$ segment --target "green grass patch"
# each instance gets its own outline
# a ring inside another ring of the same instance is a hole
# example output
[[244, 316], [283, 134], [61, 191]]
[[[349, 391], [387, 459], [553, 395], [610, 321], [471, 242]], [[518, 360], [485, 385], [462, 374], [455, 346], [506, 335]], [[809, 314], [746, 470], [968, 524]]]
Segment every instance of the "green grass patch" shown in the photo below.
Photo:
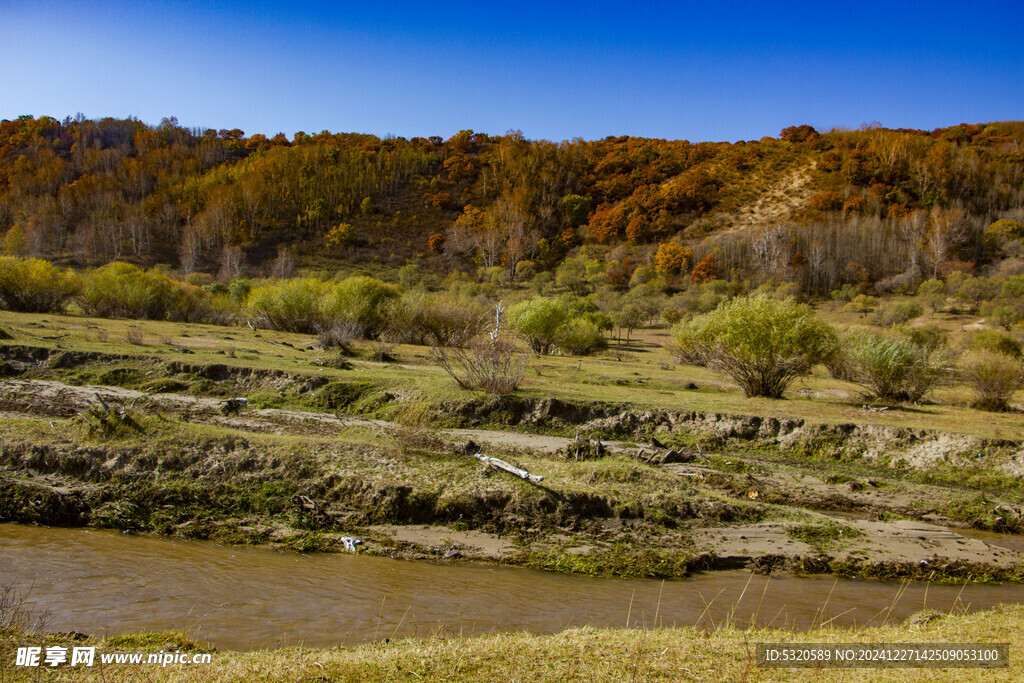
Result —
[[863, 532], [853, 527], [832, 521], [816, 523], [802, 524], [786, 527], [787, 534], [792, 538], [807, 544], [818, 552], [823, 554], [833, 550], [842, 548], [849, 540], [863, 536]]

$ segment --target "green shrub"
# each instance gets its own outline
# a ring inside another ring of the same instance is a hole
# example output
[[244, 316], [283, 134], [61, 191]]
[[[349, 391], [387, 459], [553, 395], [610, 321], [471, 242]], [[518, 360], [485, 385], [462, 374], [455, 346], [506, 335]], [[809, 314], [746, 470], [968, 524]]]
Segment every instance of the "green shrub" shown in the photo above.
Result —
[[129, 264], [115, 262], [84, 274], [78, 300], [86, 314], [102, 317], [165, 320], [196, 323], [229, 324], [235, 320], [238, 308], [234, 300], [221, 289], [203, 287], [175, 280], [156, 268], [146, 271]]
[[[739, 290], [725, 281], [718, 280], [700, 285], [691, 285], [683, 292], [672, 298], [671, 306], [679, 311], [684, 317], [691, 314], [706, 313], [714, 310], [719, 304], [739, 294]], [[721, 287], [723, 283], [727, 287]]]
[[619, 308], [613, 312], [611, 317], [614, 323], [619, 329], [621, 335], [621, 330], [626, 330], [626, 339], [629, 341], [632, 331], [643, 326], [651, 317], [648, 309], [644, 306], [642, 300], [631, 298], [623, 298], [622, 302]]
[[914, 345], [920, 349], [924, 356], [926, 361], [930, 359], [932, 355], [947, 345], [948, 341], [946, 333], [938, 327], [932, 326], [916, 326], [914, 327], [904, 327], [899, 330], [900, 334]]
[[327, 284], [319, 280], [308, 278], [296, 278], [259, 286], [252, 289], [245, 300], [244, 311], [257, 326], [278, 330], [311, 334], [316, 332], [324, 326], [325, 321], [320, 309], [320, 302], [328, 288]]
[[974, 392], [975, 399], [972, 405], [982, 410], [997, 411], [1006, 410], [1013, 393], [1024, 386], [1024, 370], [1019, 359], [990, 350], [973, 351], [963, 359], [960, 366], [961, 376]]
[[870, 312], [874, 310], [878, 303], [877, 298], [864, 294], [858, 294], [844, 307], [854, 312], [860, 313], [861, 317], [865, 317]]
[[581, 317], [570, 320], [558, 330], [557, 345], [564, 353], [571, 355], [587, 355], [607, 347], [607, 343], [600, 330], [593, 322]]
[[534, 276], [531, 281], [531, 285], [537, 293], [538, 295], [542, 295], [548, 289], [555, 278], [553, 274], [549, 271], [541, 271]]
[[993, 299], [998, 293], [1000, 289], [1000, 283], [985, 277], [967, 276], [959, 283], [959, 285], [956, 297], [968, 301], [973, 310], [977, 310], [980, 305], [985, 301]]
[[183, 285], [179, 289], [166, 315], [166, 319], [171, 321], [223, 325], [233, 324], [237, 319], [239, 308], [237, 304], [229, 294], [215, 293], [189, 285]]
[[398, 299], [400, 293], [396, 287], [367, 276], [355, 276], [333, 284], [310, 278], [300, 278], [281, 281], [253, 288], [246, 299], [245, 312], [262, 326], [280, 330], [304, 333], [314, 333], [338, 324], [352, 322], [367, 336], [375, 337], [382, 332], [390, 319], [392, 302]]
[[1024, 275], [1012, 275], [1002, 283], [1000, 295], [1005, 299], [1018, 300], [1024, 297]]
[[1020, 358], [1022, 354], [1021, 345], [1013, 338], [1006, 334], [990, 330], [974, 330], [965, 339], [967, 349], [973, 351], [990, 351], [1000, 353], [1015, 358]]
[[683, 317], [683, 313], [676, 308], [670, 306], [663, 309], [661, 313], [661, 317], [664, 322], [670, 326], [674, 326], [681, 321]]
[[239, 278], [236, 278], [231, 280], [228, 286], [229, 292], [234, 301], [239, 304], [244, 303], [250, 292], [252, 287], [251, 281]]
[[374, 338], [383, 331], [389, 319], [390, 305], [400, 297], [400, 291], [394, 286], [368, 276], [352, 276], [338, 283], [326, 290], [320, 307], [322, 317], [327, 320], [354, 320], [362, 327], [368, 337]]
[[779, 301], [763, 295], [731, 299], [711, 312], [696, 317], [677, 326], [674, 331], [676, 344], [701, 362], [729, 376], [739, 384], [745, 395], [779, 398], [795, 378], [808, 372], [814, 365], [827, 359], [837, 351], [837, 337], [831, 326], [817, 318], [811, 309], [792, 300]]
[[657, 278], [658, 273], [654, 267], [647, 265], [640, 265], [634, 270], [629, 283], [632, 288], [652, 281]]
[[560, 329], [569, 319], [568, 311], [560, 302], [540, 297], [534, 297], [515, 304], [508, 310], [508, 324], [520, 334], [533, 351], [540, 354], [548, 354], [558, 341]]
[[214, 277], [208, 273], [197, 272], [186, 275], [182, 280], [188, 284], [200, 287], [208, 287], [214, 284]]
[[398, 341], [408, 343], [449, 346], [463, 346], [482, 332], [487, 321], [487, 312], [482, 306], [473, 300], [445, 293], [433, 294], [418, 291], [405, 293], [393, 307], [390, 325]]
[[9, 310], [34, 313], [62, 312], [67, 303], [78, 291], [80, 284], [78, 277], [71, 270], [62, 270], [47, 261], [32, 258], [0, 257], [0, 307]]
[[529, 281], [533, 279], [537, 273], [536, 264], [532, 261], [526, 260], [522, 260], [517, 262], [514, 269], [515, 279], [521, 281]]
[[398, 270], [399, 281], [402, 287], [406, 289], [411, 289], [422, 283], [422, 275], [420, 267], [415, 264], [407, 264]]
[[830, 297], [834, 300], [850, 302], [861, 293], [860, 287], [850, 284], [844, 284], [840, 289], [834, 290], [830, 293]]
[[948, 363], [945, 357], [927, 354], [924, 349], [907, 339], [867, 332], [853, 332], [847, 336], [843, 345], [842, 362], [838, 364], [843, 370], [837, 376], [865, 387], [878, 399], [898, 401], [918, 401], [945, 379], [948, 375]]
[[1012, 327], [1021, 321], [1023, 307], [1019, 301], [1015, 301], [1013, 305], [1000, 304], [991, 302], [983, 305], [981, 309], [981, 314], [992, 324], [1002, 328], [1007, 331], [1011, 331]]
[[79, 298], [80, 305], [87, 314], [100, 317], [162, 320], [168, 317], [181, 293], [181, 285], [164, 274], [153, 270], [145, 271], [131, 264], [113, 262], [83, 275], [83, 284]]
[[947, 296], [945, 283], [937, 279], [930, 279], [921, 283], [918, 288], [918, 296], [929, 306], [933, 313], [938, 312], [941, 307], [945, 304]]
[[590, 284], [587, 278], [586, 260], [581, 257], [565, 259], [556, 269], [556, 281], [558, 285], [566, 288], [575, 294], [582, 295], [590, 292]]
[[923, 309], [921, 305], [915, 301], [902, 301], [900, 302], [887, 302], [875, 310], [872, 316], [872, 322], [883, 327], [890, 327], [896, 325], [901, 325], [923, 314]]

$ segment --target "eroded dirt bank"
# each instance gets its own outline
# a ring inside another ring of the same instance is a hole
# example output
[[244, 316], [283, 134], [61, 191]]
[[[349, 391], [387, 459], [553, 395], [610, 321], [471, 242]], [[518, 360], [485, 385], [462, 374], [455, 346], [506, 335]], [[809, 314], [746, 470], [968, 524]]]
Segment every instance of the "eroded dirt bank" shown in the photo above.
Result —
[[[275, 543], [302, 550], [337, 548], [343, 535], [361, 538], [364, 551], [397, 556], [500, 561], [563, 571], [644, 576], [680, 576], [696, 569], [747, 566], [882, 577], [1021, 579], [1023, 555], [1013, 545], [963, 536], [955, 527], [1019, 533], [1021, 444], [920, 431], [666, 411], [632, 410], [601, 404], [576, 405], [554, 400], [476, 400], [434, 409], [434, 417], [463, 427], [441, 430], [378, 418], [402, 401], [365, 387], [353, 389], [273, 371], [259, 372], [221, 366], [166, 366], [163, 378], [129, 377], [124, 368], [108, 367], [106, 379], [123, 385], [74, 385], [47, 376], [118, 359], [5, 348], [7, 378], [0, 383], [0, 409], [4, 416], [0, 448], [0, 520], [65, 525], [90, 525], [231, 542]], [[337, 403], [331, 410], [244, 407], [225, 411], [225, 398], [270, 386], [326, 404], [325, 388]], [[83, 414], [101, 401], [116, 410], [127, 410], [141, 422], [141, 432], [97, 436]], [[461, 447], [468, 441], [545, 477], [539, 487], [484, 467]], [[604, 440], [603, 454], [580, 448], [566, 433], [577, 432]], [[496, 429], [498, 424], [546, 430], [546, 435]], [[216, 397], [193, 389], [201, 382], [212, 382]], [[130, 388], [141, 381], [153, 383], [148, 389]]]

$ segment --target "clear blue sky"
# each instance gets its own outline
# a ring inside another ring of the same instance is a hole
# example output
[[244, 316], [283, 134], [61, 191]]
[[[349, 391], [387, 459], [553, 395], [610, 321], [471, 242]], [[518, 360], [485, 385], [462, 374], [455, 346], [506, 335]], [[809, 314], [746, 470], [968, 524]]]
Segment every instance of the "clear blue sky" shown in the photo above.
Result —
[[0, 119], [29, 114], [137, 117], [152, 125], [173, 114], [185, 126], [243, 129], [246, 133], [361, 132], [407, 136], [451, 135], [463, 128], [495, 134], [518, 128], [530, 139], [600, 138], [620, 134], [698, 140], [758, 139], [789, 125], [809, 123], [823, 130], [877, 121], [888, 127], [933, 128], [960, 123], [1024, 118], [1024, 2], [919, 2], [915, 1], [787, 3], [717, 1], [626, 3], [549, 0], [545, 2], [201, 2], [0, 0]]

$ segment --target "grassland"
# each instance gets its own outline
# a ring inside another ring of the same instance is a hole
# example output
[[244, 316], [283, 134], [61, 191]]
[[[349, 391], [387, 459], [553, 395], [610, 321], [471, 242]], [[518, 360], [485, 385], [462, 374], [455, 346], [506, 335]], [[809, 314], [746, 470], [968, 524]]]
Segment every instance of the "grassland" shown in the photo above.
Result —
[[[987, 611], [961, 614], [920, 613], [903, 623], [853, 630], [825, 626], [798, 633], [777, 629], [745, 629], [734, 626], [641, 630], [576, 628], [551, 635], [497, 634], [474, 638], [442, 637], [382, 642], [351, 648], [310, 649], [298, 647], [250, 652], [215, 652], [176, 633], [80, 640], [65, 635], [33, 636], [10, 630], [0, 631], [0, 679], [7, 681], [41, 680], [43, 670], [12, 667], [14, 647], [25, 645], [97, 646], [97, 652], [212, 652], [210, 665], [108, 665], [91, 669], [61, 667], [45, 673], [45, 680], [104, 681], [253, 681], [329, 680], [334, 681], [504, 680], [513, 681], [591, 681], [595, 680], [674, 681], [724, 680], [733, 681], [896, 681], [911, 678], [923, 681], [1019, 681], [1019, 652], [1024, 643], [1024, 606], [1007, 606]], [[775, 642], [814, 643], [1007, 643], [1010, 649], [1010, 667], [991, 669], [897, 669], [855, 668], [767, 669], [756, 666], [756, 644]]]
[[[994, 439], [1024, 439], [1024, 422], [1019, 413], [987, 413], [969, 408], [970, 394], [962, 384], [940, 387], [924, 405], [889, 405], [885, 411], [865, 409], [864, 391], [855, 385], [830, 378], [822, 367], [798, 382], [782, 401], [745, 397], [724, 377], [704, 368], [677, 365], [663, 346], [670, 338], [667, 328], [641, 330], [627, 343], [614, 343], [609, 351], [587, 358], [552, 356], [533, 359], [519, 395], [527, 399], [555, 398], [573, 402], [599, 401], [625, 407], [797, 419], [826, 424], [852, 423], [888, 427], [933, 430]], [[244, 328], [148, 321], [112, 320], [75, 316], [23, 314], [0, 311], [0, 329], [11, 330], [19, 343], [46, 348], [145, 357], [199, 364], [222, 364], [276, 371], [310, 373], [332, 378], [360, 379], [388, 389], [410, 391], [431, 404], [466, 400], [467, 392], [457, 389], [440, 368], [430, 362], [427, 347], [397, 346], [395, 363], [380, 363], [355, 357], [353, 372], [336, 370], [324, 364], [331, 360], [309, 335]], [[977, 323], [976, 317], [943, 315], [922, 320], [954, 334]], [[825, 304], [821, 309], [829, 320], [853, 324], [859, 319], [836, 304]], [[287, 396], [257, 396], [269, 406], [288, 406]]]
[[[1010, 533], [1021, 532], [1020, 419], [1018, 413], [984, 414], [967, 407], [963, 387], [944, 387], [931, 404], [866, 406], [856, 387], [818, 374], [805, 379], [784, 400], [748, 399], [708, 369], [675, 365], [661, 345], [668, 333], [653, 328], [595, 358], [534, 357], [522, 391], [504, 400], [458, 389], [419, 346], [398, 346], [393, 363], [376, 362], [367, 347], [346, 358], [319, 348], [312, 336], [242, 328], [2, 312], [0, 327], [6, 331], [3, 391], [0, 395], [3, 499], [0, 518], [27, 523], [81, 524], [236, 543], [270, 543], [305, 551], [336, 549], [344, 534], [366, 539], [366, 552], [413, 558], [446, 556], [597, 575], [674, 577], [717, 566], [738, 564], [884, 578], [1020, 580], [1020, 553], [964, 539], [946, 528], [970, 527]], [[485, 468], [458, 447], [471, 438], [496, 455], [546, 477], [539, 486]], [[135, 423], [111, 429], [88, 416], [98, 394]], [[682, 462], [659, 464], [635, 453], [655, 440], [684, 454]], [[601, 457], [570, 451], [569, 440], [579, 434], [614, 441]], [[444, 529], [444, 543], [395, 531], [417, 523]], [[240, 396], [248, 401], [236, 414], [224, 411], [224, 400]], [[882, 536], [895, 536], [899, 543], [877, 546]]]

